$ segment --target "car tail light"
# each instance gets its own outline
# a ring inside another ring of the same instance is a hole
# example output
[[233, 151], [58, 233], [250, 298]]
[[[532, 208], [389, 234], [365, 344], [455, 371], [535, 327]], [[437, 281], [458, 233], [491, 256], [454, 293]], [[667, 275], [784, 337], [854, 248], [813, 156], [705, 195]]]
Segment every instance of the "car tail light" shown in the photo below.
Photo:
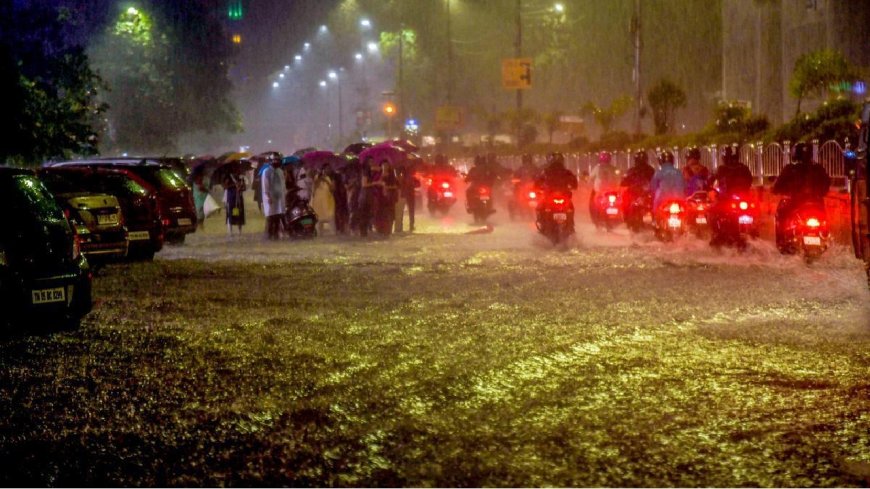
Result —
[[533, 200], [537, 198], [537, 196], [536, 192], [529, 192], [528, 196], [530, 200]]
[[443, 189], [447, 189], [451, 187], [450, 186], [448, 182], [443, 182], [441, 185], [441, 186]]
[[669, 207], [669, 212], [672, 214], [679, 214], [681, 211], [680, 205], [677, 203], [671, 203]]
[[171, 223], [171, 220], [166, 218], [165, 218], [161, 220], [161, 223], [163, 227], [169, 227]]
[[749, 207], [748, 203], [744, 201], [740, 201], [739, 204], [739, 208], [742, 210], [747, 210]]
[[806, 220], [806, 226], [812, 228], [816, 228], [820, 227], [821, 223], [817, 218], [810, 218]]
[[72, 260], [78, 260], [81, 254], [81, 239], [78, 233], [74, 233], [71, 254]]

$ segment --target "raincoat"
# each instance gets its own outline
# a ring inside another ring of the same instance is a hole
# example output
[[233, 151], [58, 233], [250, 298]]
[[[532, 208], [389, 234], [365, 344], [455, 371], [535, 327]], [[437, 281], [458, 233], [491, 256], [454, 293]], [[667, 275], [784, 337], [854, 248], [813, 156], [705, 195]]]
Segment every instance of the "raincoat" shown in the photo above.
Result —
[[321, 174], [315, 179], [313, 193], [311, 201], [311, 205], [318, 217], [318, 222], [334, 222], [335, 216], [335, 202], [333, 194], [334, 180], [327, 175]]
[[283, 215], [286, 211], [285, 200], [285, 179], [283, 171], [279, 168], [269, 167], [264, 170], [262, 178], [263, 211], [265, 216]]
[[592, 170], [590, 174], [593, 184], [593, 189], [596, 194], [599, 194], [603, 192], [614, 191], [618, 189], [620, 182], [620, 180], [615, 168], [612, 164], [606, 163], [598, 163]]
[[675, 199], [681, 200], [685, 198], [684, 190], [685, 184], [682, 173], [671, 164], [663, 164], [660, 170], [657, 171], [650, 182], [650, 190], [654, 197], [653, 208], [658, 209], [666, 200]]

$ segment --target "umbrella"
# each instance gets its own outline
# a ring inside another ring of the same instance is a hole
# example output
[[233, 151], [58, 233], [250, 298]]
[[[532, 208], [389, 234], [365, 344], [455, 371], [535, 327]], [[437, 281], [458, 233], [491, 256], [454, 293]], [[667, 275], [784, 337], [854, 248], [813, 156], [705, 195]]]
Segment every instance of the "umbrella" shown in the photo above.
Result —
[[251, 153], [243, 152], [230, 152], [222, 155], [218, 158], [218, 160], [225, 163], [235, 160], [240, 160], [249, 157]]
[[282, 167], [285, 167], [289, 165], [294, 165], [302, 161], [300, 157], [295, 155], [291, 155], [293, 156], [287, 156], [283, 158], [282, 157], [281, 163]]
[[257, 158], [262, 158], [267, 160], [276, 159], [280, 159], [284, 156], [279, 152], [275, 151], [267, 151], [269, 152], [264, 152], [252, 158], [252, 159]]
[[308, 147], [306, 148], [300, 149], [294, 152], [292, 156], [297, 156], [301, 158], [303, 156], [308, 153], [312, 152], [317, 151], [317, 148], [312, 147]]
[[340, 163], [342, 159], [334, 153], [330, 151], [314, 151], [305, 154], [302, 159], [307, 168], [321, 168], [325, 166], [329, 166]]
[[349, 145], [344, 149], [343, 153], [348, 154], [358, 155], [364, 150], [368, 148], [373, 146], [373, 143], [367, 142], [356, 142], [358, 143], [353, 143]]
[[386, 143], [381, 143], [365, 150], [360, 153], [359, 158], [361, 162], [365, 162], [368, 158], [372, 158], [377, 162], [387, 159], [393, 166], [397, 166], [405, 162], [406, 156], [406, 152], [399, 147]]
[[251, 169], [251, 165], [250, 161], [244, 160], [233, 160], [222, 164], [216, 168], [212, 174], [212, 182], [217, 183], [222, 182], [225, 177], [230, 174], [239, 175]]
[[213, 157], [206, 157], [196, 158], [191, 165], [191, 169], [188, 178], [190, 182], [200, 175], [206, 177], [210, 176], [217, 167], [221, 166], [221, 163]]

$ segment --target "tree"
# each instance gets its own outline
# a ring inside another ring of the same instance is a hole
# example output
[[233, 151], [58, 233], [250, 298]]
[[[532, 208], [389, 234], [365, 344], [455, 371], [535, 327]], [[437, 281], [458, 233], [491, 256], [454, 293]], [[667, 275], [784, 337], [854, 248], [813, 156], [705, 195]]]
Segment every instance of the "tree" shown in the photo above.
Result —
[[521, 109], [513, 109], [506, 112], [504, 116], [513, 134], [516, 135], [518, 147], [523, 147], [534, 142], [538, 138], [537, 125], [541, 119], [540, 115], [533, 109], [529, 108], [523, 108]]
[[633, 104], [633, 98], [628, 96], [622, 96], [612, 101], [608, 107], [602, 107], [597, 105], [590, 101], [583, 105], [580, 112], [592, 115], [598, 125], [601, 127], [603, 135], [609, 134], [612, 130], [613, 125]]
[[46, 159], [68, 157], [74, 154], [93, 154], [96, 150], [97, 138], [95, 127], [105, 107], [96, 102], [96, 96], [103, 86], [99, 77], [92, 71], [82, 46], [70, 41], [68, 30], [76, 21], [69, 10], [35, 2], [18, 5], [13, 2], [0, 6], [0, 87], [3, 91], [6, 104], [0, 127], [0, 162], [12, 162], [20, 164], [34, 164]]
[[789, 85], [789, 93], [797, 99], [796, 117], [801, 111], [801, 104], [804, 99], [811, 96], [822, 96], [829, 86], [837, 84], [852, 77], [854, 70], [841, 52], [826, 49], [806, 53], [799, 57], [795, 64], [794, 70]]
[[179, 136], [196, 132], [232, 132], [240, 129], [240, 119], [230, 99], [232, 87], [227, 75], [231, 51], [228, 39], [219, 21], [200, 0], [185, 2], [164, 2], [144, 3], [141, 9], [131, 7], [121, 12], [91, 49], [95, 64], [112, 90], [104, 96], [111, 108], [108, 114], [109, 130], [114, 149], [141, 153], [174, 151]]
[[687, 99], [684, 91], [677, 85], [666, 78], [662, 78], [649, 90], [647, 96], [652, 112], [655, 130], [655, 134], [659, 135], [670, 133], [674, 130], [674, 117], [676, 109], [685, 107]]

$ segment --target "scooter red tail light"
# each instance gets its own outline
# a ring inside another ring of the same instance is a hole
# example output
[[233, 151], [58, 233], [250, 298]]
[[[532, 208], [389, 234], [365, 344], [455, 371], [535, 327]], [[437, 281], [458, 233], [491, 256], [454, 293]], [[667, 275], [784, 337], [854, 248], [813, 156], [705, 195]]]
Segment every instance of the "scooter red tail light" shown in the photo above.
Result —
[[806, 225], [811, 228], [817, 228], [821, 226], [821, 222], [816, 218], [810, 218], [806, 220]]
[[529, 192], [528, 196], [529, 198], [529, 199], [533, 200], [537, 198], [537, 196], [536, 192]]
[[669, 207], [669, 212], [672, 214], [679, 214], [681, 211], [680, 205], [677, 203], [671, 203]]
[[747, 210], [749, 207], [748, 203], [744, 201], [740, 201], [739, 206], [740, 209], [743, 210]]
[[616, 201], [617, 200], [617, 196], [613, 194], [609, 194], [607, 198], [608, 198], [608, 202], [613, 205]]
[[553, 199], [553, 203], [561, 205], [565, 203], [565, 200], [563, 199]]
[[443, 182], [441, 185], [442, 188], [447, 189], [450, 187], [450, 186], [448, 182]]

